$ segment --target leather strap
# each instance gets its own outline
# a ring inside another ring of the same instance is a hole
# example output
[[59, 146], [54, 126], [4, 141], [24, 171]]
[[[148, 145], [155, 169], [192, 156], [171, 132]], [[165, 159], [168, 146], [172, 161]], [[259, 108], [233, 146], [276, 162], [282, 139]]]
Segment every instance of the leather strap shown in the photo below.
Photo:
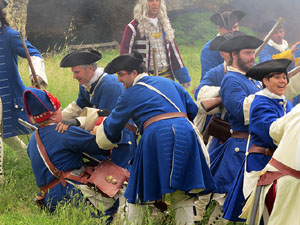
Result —
[[129, 123], [128, 122], [125, 126], [125, 128], [126, 128], [131, 131], [136, 135], [138, 135], [138, 128], [136, 126]]
[[53, 174], [62, 184], [64, 187], [66, 184], [66, 182], [63, 176], [63, 172], [57, 169], [52, 163], [49, 158], [45, 148], [42, 142], [41, 141], [40, 137], [38, 133], [38, 130], [36, 130], [36, 134], [35, 135], [36, 141], [38, 145], [41, 155], [45, 163], [48, 168]]
[[160, 114], [156, 116], [150, 118], [145, 122], [144, 122], [143, 126], [143, 130], [144, 132], [146, 128], [151, 124], [158, 121], [167, 119], [180, 117], [184, 117], [188, 119], [187, 115], [183, 112], [172, 112], [170, 113], [166, 113]]
[[269, 163], [271, 165], [278, 169], [280, 171], [268, 171], [261, 176], [258, 182], [258, 186], [266, 185], [270, 184], [274, 181], [278, 179], [283, 176], [289, 175], [294, 177], [298, 179], [300, 179], [300, 171], [295, 170], [287, 166], [273, 158], [272, 158]]
[[233, 138], [248, 139], [249, 134], [245, 132], [241, 132], [233, 131], [233, 132], [231, 136]]
[[253, 144], [251, 148], [250, 148], [248, 152], [251, 153], [256, 153], [263, 154], [267, 156], [272, 156], [275, 150], [273, 149], [266, 148]]

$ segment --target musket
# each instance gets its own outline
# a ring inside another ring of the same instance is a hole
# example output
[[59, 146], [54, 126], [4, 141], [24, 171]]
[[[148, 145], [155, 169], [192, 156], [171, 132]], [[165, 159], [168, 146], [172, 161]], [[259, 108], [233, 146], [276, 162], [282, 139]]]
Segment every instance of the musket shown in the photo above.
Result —
[[258, 209], [260, 196], [262, 189], [263, 186], [257, 186], [257, 188], [255, 194], [254, 202], [250, 217], [250, 221], [249, 225], [255, 225], [257, 212]]
[[22, 41], [22, 43], [26, 56], [27, 60], [33, 76], [33, 78], [35, 82], [35, 86], [40, 89], [40, 85], [38, 80], [37, 77], [32, 61], [26, 45], [25, 40], [22, 34], [22, 32], [18, 32], [20, 33], [20, 37]]
[[268, 34], [264, 39], [263, 43], [256, 49], [255, 53], [255, 57], [259, 56], [258, 55], [268, 42], [271, 38], [271, 36], [284, 21], [284, 20], [281, 16], [277, 21], [275, 25], [273, 27], [269, 32]]
[[158, 76], [158, 70], [156, 58], [156, 48], [152, 48], [152, 54], [153, 64], [154, 76]]
[[18, 122], [22, 125], [32, 130], [33, 131], [37, 130], [38, 128], [35, 126], [31, 124], [26, 121], [25, 121], [20, 118], [18, 118]]
[[300, 72], [300, 66], [295, 67], [293, 70], [292, 70], [287, 73], [289, 74], [287, 74], [289, 78], [293, 77], [294, 76]]
[[216, 97], [203, 100], [200, 103], [202, 107], [203, 107], [206, 112], [208, 112], [213, 109], [217, 107], [222, 104], [222, 101], [220, 96]]

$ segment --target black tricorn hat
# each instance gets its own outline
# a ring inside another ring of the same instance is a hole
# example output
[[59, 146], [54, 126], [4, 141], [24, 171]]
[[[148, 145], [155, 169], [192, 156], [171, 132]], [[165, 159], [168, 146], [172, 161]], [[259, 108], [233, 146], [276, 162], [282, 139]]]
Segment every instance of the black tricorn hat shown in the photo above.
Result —
[[8, 4], [7, 0], [0, 0], [0, 8], [1, 10], [5, 8]]
[[292, 61], [288, 59], [283, 59], [285, 58], [281, 59], [277, 59], [266, 61], [262, 63], [260, 63], [252, 67], [246, 72], [246, 76], [254, 79], [260, 81], [262, 81], [265, 76], [273, 72], [278, 73], [283, 73], [287, 74], [287, 69], [290, 64]]
[[228, 30], [231, 30], [235, 23], [240, 21], [246, 14], [243, 11], [239, 10], [223, 10], [212, 15], [210, 19], [213, 23]]
[[60, 63], [60, 67], [72, 67], [80, 65], [89, 65], [101, 59], [102, 58], [102, 54], [99, 52], [95, 50], [91, 50], [89, 51], [79, 51], [73, 52], [67, 55], [62, 59]]
[[239, 51], [237, 50], [246, 49], [255, 49], [259, 47], [263, 42], [262, 40], [254, 36], [246, 35], [240, 35], [242, 36], [237, 36], [223, 42], [218, 48], [219, 51], [230, 52]]
[[225, 41], [237, 36], [246, 35], [246, 34], [240, 31], [235, 31], [227, 33], [226, 34], [215, 37], [210, 44], [209, 49], [212, 50], [218, 50], [218, 47]]
[[[276, 21], [274, 20], [270, 20], [266, 22], [261, 25], [257, 30], [259, 32], [268, 32], [273, 28], [276, 23]], [[282, 24], [278, 26], [277, 29], [283, 28], [283, 25]]]
[[118, 72], [122, 70], [131, 71], [138, 68], [139, 65], [143, 62], [143, 58], [141, 54], [136, 51], [132, 52], [134, 53], [126, 54], [124, 54], [119, 56], [114, 59], [105, 67], [104, 72], [108, 73], [109, 74], [113, 74]]

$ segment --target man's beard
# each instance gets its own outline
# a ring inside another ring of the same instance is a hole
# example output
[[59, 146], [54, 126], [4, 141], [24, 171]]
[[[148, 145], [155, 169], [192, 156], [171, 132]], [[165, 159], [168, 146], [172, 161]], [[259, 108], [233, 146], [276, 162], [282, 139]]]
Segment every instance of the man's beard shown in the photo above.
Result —
[[247, 61], [247, 62], [242, 59], [238, 53], [237, 58], [237, 64], [240, 69], [244, 72], [246, 72], [253, 66], [247, 66], [248, 63], [252, 61]]

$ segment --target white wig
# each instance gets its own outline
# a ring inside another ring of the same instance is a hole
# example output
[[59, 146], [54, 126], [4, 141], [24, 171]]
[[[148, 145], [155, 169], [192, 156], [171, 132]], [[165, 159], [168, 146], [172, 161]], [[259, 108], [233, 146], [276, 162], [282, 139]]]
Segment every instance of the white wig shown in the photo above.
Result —
[[[134, 9], [134, 19], [136, 19], [139, 23], [138, 28], [141, 35], [143, 37], [148, 34], [149, 30], [150, 23], [149, 25], [148, 14], [149, 9], [148, 6], [148, 0], [138, 0], [138, 1]], [[170, 41], [174, 39], [174, 31], [172, 27], [171, 26], [169, 19], [167, 15], [167, 11], [166, 7], [165, 2], [164, 0], [160, 0], [160, 6], [157, 17], [161, 24], [166, 34], [166, 38], [169, 42]]]

